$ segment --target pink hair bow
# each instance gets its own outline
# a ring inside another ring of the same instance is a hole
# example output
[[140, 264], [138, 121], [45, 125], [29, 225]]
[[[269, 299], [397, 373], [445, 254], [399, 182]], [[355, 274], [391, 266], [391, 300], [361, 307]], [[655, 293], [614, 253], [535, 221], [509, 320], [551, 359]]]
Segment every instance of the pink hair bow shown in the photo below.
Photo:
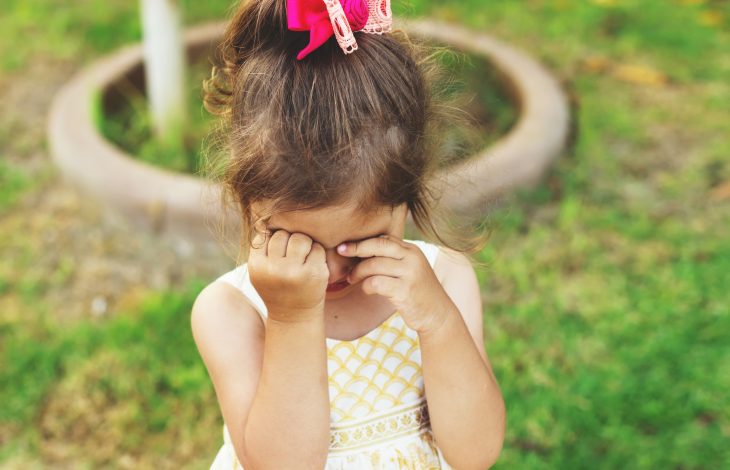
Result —
[[310, 43], [298, 53], [297, 59], [301, 60], [322, 45], [334, 34], [345, 54], [351, 53], [358, 49], [353, 31], [361, 31], [372, 34], [380, 34], [391, 31], [392, 25], [392, 16], [390, 0], [287, 0], [287, 15], [288, 29], [295, 31], [310, 31]]

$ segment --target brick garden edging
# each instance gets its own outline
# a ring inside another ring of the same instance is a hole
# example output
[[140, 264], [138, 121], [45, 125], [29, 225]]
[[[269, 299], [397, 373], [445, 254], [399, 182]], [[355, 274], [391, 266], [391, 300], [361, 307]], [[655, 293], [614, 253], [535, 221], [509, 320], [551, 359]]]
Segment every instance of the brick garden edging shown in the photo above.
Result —
[[[223, 216], [219, 206], [220, 188], [195, 176], [168, 171], [135, 159], [107, 140], [96, 129], [93, 117], [94, 100], [100, 97], [107, 102], [113, 102], [113, 85], [123, 77], [142, 77], [142, 46], [137, 44], [122, 49], [93, 63], [76, 74], [56, 95], [49, 112], [48, 133], [50, 152], [63, 177], [114, 211], [122, 213], [140, 226], [166, 236], [185, 239], [197, 246], [214, 242], [210, 224], [219, 224]], [[471, 158], [443, 171], [437, 178], [444, 183], [442, 203], [459, 213], [472, 214], [485, 213], [490, 202], [516, 188], [535, 184], [564, 149], [569, 134], [569, 110], [566, 98], [557, 82], [545, 68], [525, 54], [493, 38], [455, 25], [425, 20], [402, 20], [401, 27], [410, 34], [444, 43], [461, 50], [486, 56], [509, 82], [520, 105], [519, 120], [502, 139]], [[187, 30], [185, 38], [190, 56], [208, 54], [223, 31], [224, 23], [210, 23]], [[236, 228], [236, 216], [232, 214], [227, 217]]]

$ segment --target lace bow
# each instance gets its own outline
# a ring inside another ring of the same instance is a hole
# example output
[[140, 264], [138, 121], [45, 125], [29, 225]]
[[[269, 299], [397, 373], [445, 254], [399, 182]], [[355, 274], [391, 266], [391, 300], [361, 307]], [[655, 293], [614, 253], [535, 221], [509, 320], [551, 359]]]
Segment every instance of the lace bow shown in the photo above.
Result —
[[295, 31], [310, 31], [310, 40], [308, 45], [298, 53], [297, 59], [301, 60], [322, 45], [334, 34], [338, 43], [345, 54], [353, 53], [358, 47], [353, 32], [360, 31], [371, 34], [381, 34], [392, 31], [392, 15], [390, 0], [287, 0], [287, 15], [288, 29]]

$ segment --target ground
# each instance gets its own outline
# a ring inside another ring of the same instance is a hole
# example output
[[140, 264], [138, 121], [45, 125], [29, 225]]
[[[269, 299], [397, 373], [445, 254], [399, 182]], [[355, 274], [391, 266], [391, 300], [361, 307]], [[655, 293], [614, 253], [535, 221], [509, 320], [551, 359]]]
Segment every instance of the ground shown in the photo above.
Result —
[[[0, 107], [5, 110], [24, 109], [24, 113], [4, 112], [0, 126], [7, 136], [0, 150], [5, 157], [4, 171], [10, 174], [20, 174], [24, 184], [11, 208], [2, 208], [3, 272], [23, 289], [41, 293], [50, 311], [57, 312], [61, 318], [75, 320], [88, 315], [101, 315], [131, 307], [146, 292], [179, 287], [193, 275], [210, 276], [234, 262], [225, 258], [193, 257], [182, 248], [159, 240], [152, 234], [140, 231], [63, 180], [53, 165], [46, 148], [46, 115], [54, 92], [68, 79], [78, 64], [35, 62], [19, 76], [10, 75], [0, 82]], [[15, 295], [2, 296], [2, 302], [19, 303]], [[17, 276], [17, 267], [25, 268], [22, 276]]]

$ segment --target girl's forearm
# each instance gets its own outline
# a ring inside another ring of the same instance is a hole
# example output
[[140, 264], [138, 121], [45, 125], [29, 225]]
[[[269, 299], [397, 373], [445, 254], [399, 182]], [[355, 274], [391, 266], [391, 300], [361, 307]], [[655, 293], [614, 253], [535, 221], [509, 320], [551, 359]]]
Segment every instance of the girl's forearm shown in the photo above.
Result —
[[505, 423], [505, 411], [503, 399], [495, 378], [481, 357], [458, 310], [454, 307], [445, 313], [441, 326], [431, 331], [419, 333], [421, 348], [424, 383], [432, 428], [436, 442], [447, 460], [453, 467], [461, 469], [485, 469], [492, 465], [499, 455], [502, 447]]
[[324, 317], [291, 323], [267, 320], [262, 368], [260, 379], [247, 419], [243, 447], [246, 453], [246, 460], [252, 463], [254, 468], [324, 468], [329, 445], [329, 404]]

